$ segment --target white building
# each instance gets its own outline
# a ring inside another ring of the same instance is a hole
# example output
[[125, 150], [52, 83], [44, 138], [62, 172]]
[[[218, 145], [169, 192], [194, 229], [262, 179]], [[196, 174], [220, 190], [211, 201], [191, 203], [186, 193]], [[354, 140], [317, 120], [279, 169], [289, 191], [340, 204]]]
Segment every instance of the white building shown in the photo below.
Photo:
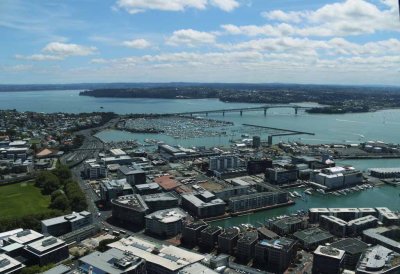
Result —
[[335, 189], [358, 184], [362, 183], [363, 179], [362, 173], [353, 167], [342, 167], [336, 166], [338, 167], [332, 167], [323, 169], [319, 171], [314, 172], [313, 176], [312, 176], [311, 180], [320, 185], [328, 189]]

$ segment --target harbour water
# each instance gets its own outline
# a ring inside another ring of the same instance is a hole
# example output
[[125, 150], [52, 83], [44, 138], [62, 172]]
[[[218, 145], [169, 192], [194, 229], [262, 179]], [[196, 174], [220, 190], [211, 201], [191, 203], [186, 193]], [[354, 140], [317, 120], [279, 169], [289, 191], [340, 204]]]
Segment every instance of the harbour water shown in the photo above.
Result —
[[[292, 140], [307, 143], [357, 143], [369, 140], [381, 140], [387, 142], [400, 143], [399, 131], [400, 121], [400, 109], [377, 111], [379, 112], [335, 115], [309, 114], [302, 112], [295, 116], [292, 108], [286, 109], [269, 109], [265, 117], [262, 112], [245, 112], [241, 117], [239, 113], [211, 114], [206, 118], [213, 118], [233, 122], [237, 128], [245, 123], [250, 124], [281, 128], [315, 133], [315, 136], [292, 136], [274, 140], [274, 142]], [[239, 104], [225, 103], [215, 99], [193, 100], [134, 99], [126, 99], [83, 97], [79, 96], [79, 91], [34, 91], [30, 92], [0, 92], [0, 109], [15, 109], [19, 111], [54, 112], [68, 112], [73, 113], [99, 111], [108, 111], [120, 114], [133, 113], [161, 113], [248, 107], [255, 104]], [[312, 207], [363, 207], [386, 206], [394, 210], [400, 210], [400, 189], [389, 186], [384, 186], [352, 193], [345, 196], [339, 196], [315, 194], [304, 200], [296, 199], [296, 205], [275, 209], [215, 222], [215, 224], [226, 226], [244, 223], [250, 223], [255, 224], [273, 216], [288, 214]], [[226, 145], [231, 137], [227, 136], [186, 139], [176, 139], [170, 136], [164, 136], [156, 134], [135, 134], [127, 132], [111, 130], [98, 133], [100, 138], [106, 141], [114, 141], [156, 139], [175, 145], [179, 144], [187, 146], [200, 145]], [[400, 159], [385, 159], [383, 160], [347, 160], [338, 162], [342, 164], [349, 164], [363, 170], [374, 167], [400, 167]], [[316, 104], [303, 103], [307, 106]]]

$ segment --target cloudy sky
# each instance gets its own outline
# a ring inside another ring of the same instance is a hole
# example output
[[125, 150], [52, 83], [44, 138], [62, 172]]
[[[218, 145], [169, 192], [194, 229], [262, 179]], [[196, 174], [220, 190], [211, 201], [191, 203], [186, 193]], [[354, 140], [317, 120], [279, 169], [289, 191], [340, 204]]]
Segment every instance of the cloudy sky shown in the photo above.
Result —
[[91, 82], [243, 82], [266, 83], [273, 82], [292, 83], [361, 84], [377, 84], [400, 85], [400, 27], [398, 0], [172, 0], [0, 0], [0, 83], [68, 83]]

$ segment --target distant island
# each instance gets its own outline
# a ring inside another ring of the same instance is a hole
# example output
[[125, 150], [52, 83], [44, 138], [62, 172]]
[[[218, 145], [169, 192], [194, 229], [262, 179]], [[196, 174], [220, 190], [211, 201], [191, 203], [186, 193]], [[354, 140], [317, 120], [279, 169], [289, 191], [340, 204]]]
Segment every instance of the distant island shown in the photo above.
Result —
[[339, 86], [303, 85], [267, 84], [269, 85], [235, 84], [206, 84], [189, 86], [176, 85], [145, 87], [123, 88], [114, 88], [92, 89], [80, 92], [80, 96], [118, 98], [149, 98], [172, 99], [198, 99], [215, 98], [225, 102], [269, 104], [285, 104], [307, 102], [313, 102], [326, 106], [322, 107], [317, 107], [306, 110], [309, 113], [338, 114], [376, 111], [381, 109], [400, 108], [400, 88], [392, 87], [373, 87]]

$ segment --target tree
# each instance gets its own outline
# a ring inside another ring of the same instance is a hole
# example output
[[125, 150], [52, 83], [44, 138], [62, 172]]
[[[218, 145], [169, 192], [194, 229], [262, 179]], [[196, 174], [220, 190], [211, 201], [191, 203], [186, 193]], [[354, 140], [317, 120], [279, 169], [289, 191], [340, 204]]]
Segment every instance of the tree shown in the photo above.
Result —
[[63, 211], [67, 211], [69, 208], [69, 202], [68, 198], [64, 195], [58, 195], [51, 203], [49, 208], [56, 209]]
[[60, 182], [58, 178], [54, 176], [55, 177], [50, 176], [48, 177], [47, 177], [45, 181], [42, 189], [42, 193], [45, 195], [48, 195], [52, 193], [60, 188]]
[[70, 179], [72, 175], [70, 169], [66, 166], [59, 163], [56, 165], [58, 165], [56, 169], [52, 172], [61, 180], [59, 181], [64, 181]]
[[112, 239], [106, 239], [102, 240], [99, 242], [99, 246], [97, 247], [97, 251], [102, 252], [104, 252], [108, 250], [109, 249], [107, 245], [117, 241], [121, 238], [116, 237]]

